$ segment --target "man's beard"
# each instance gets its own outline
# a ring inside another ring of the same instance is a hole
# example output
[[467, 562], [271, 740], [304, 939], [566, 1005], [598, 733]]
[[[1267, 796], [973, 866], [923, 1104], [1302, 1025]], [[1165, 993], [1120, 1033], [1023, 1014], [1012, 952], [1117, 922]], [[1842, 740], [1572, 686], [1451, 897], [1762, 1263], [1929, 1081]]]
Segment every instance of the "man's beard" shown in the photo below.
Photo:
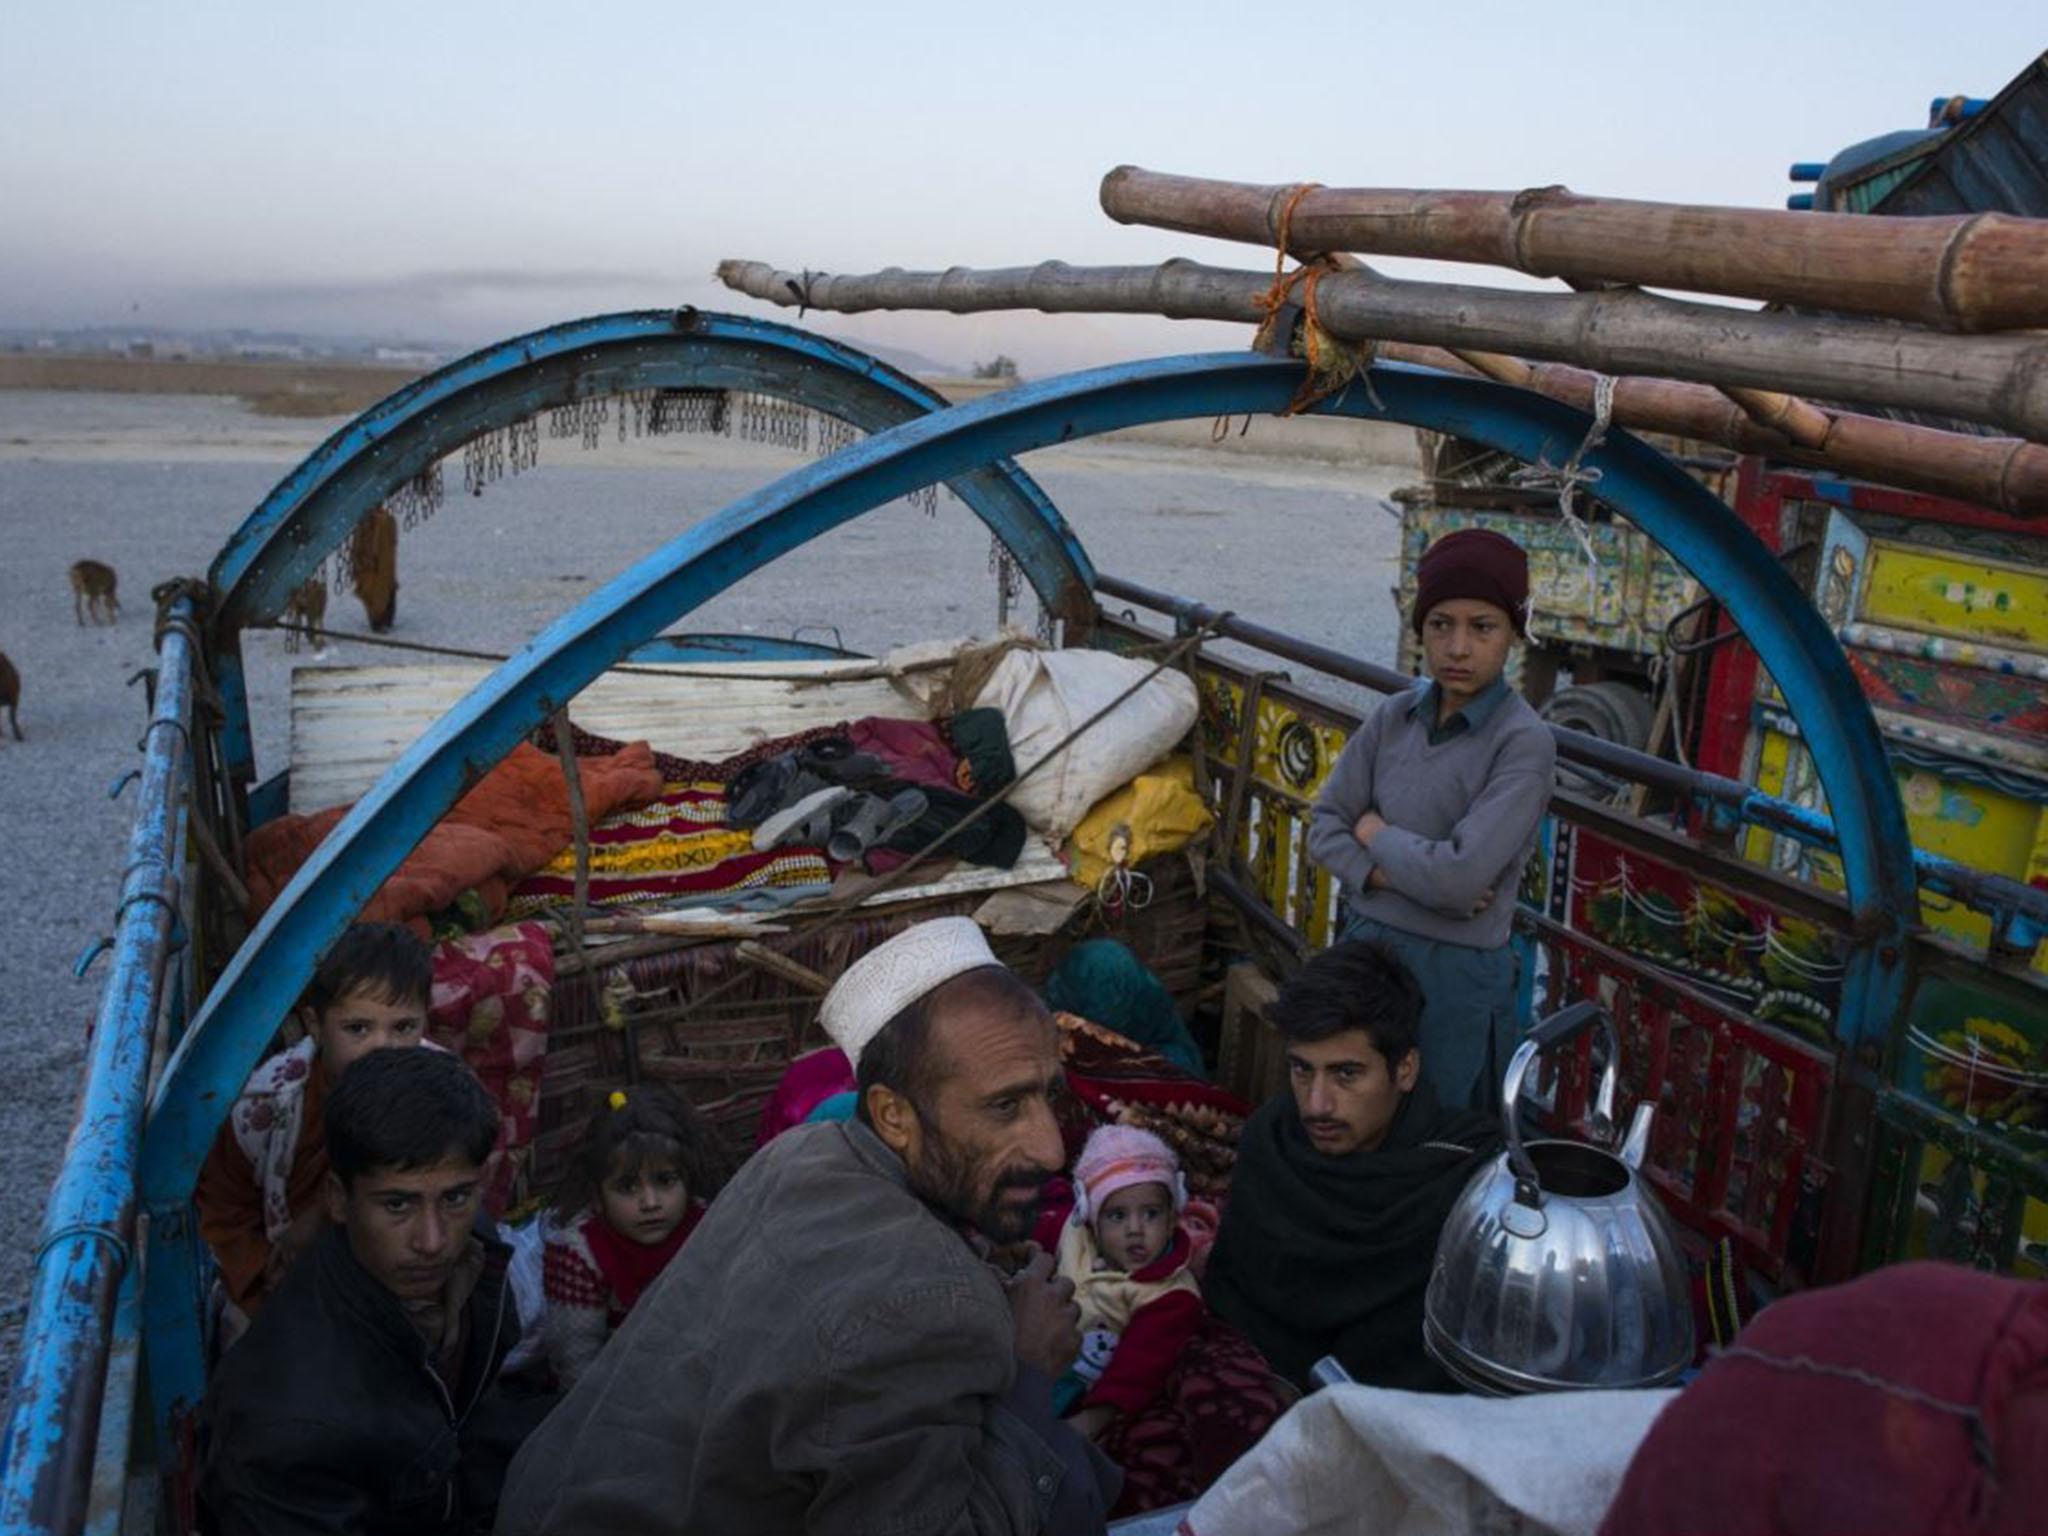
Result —
[[[970, 1224], [990, 1241], [999, 1245], [1022, 1242], [1031, 1236], [1038, 1214], [1040, 1197], [1051, 1173], [1034, 1169], [1010, 1169], [999, 1175], [985, 1197], [978, 1191], [978, 1171], [964, 1148], [930, 1128], [930, 1119], [919, 1163], [907, 1169], [912, 1191], [955, 1221]], [[1003, 1202], [1002, 1196], [1016, 1190], [1029, 1190], [1035, 1198], [1027, 1205]]]

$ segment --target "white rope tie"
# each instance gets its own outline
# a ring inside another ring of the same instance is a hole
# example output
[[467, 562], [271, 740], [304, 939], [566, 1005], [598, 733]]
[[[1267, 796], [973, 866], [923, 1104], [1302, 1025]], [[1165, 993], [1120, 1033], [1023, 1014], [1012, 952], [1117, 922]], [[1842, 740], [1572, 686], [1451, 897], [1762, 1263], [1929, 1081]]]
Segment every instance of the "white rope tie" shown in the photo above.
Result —
[[1601, 447], [1611, 426], [1616, 384], [1615, 377], [1597, 373], [1594, 382], [1594, 418], [1586, 434], [1562, 466], [1552, 466], [1543, 457], [1513, 476], [1515, 484], [1557, 490], [1559, 513], [1578, 542], [1586, 558], [1590, 578], [1597, 579], [1600, 564], [1587, 526], [1576, 508], [1580, 491], [1597, 485], [1603, 476], [1600, 467], [1584, 467], [1583, 460]]

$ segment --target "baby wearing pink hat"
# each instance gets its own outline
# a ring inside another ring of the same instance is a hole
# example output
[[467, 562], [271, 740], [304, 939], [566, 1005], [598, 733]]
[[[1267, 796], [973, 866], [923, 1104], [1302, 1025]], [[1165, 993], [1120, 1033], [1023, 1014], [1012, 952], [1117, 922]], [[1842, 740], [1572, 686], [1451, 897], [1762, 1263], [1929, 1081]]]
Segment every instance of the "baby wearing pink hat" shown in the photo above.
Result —
[[1058, 1271], [1072, 1282], [1081, 1314], [1082, 1352], [1055, 1387], [1055, 1408], [1093, 1439], [1121, 1417], [1138, 1413], [1157, 1395], [1176, 1361], [1205, 1318], [1205, 1307], [1189, 1264], [1192, 1244], [1177, 1220], [1186, 1202], [1186, 1184], [1173, 1151], [1156, 1134], [1133, 1127], [1112, 1124], [1094, 1130], [1074, 1166], [1075, 1207], [1059, 1243]]

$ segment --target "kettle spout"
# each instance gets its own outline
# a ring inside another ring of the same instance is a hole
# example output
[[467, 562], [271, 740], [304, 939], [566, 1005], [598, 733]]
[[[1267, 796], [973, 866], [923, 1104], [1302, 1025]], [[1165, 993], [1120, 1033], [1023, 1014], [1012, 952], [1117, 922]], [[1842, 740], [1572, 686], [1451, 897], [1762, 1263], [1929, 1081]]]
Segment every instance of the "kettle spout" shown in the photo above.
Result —
[[1630, 1170], [1639, 1170], [1648, 1149], [1651, 1130], [1655, 1114], [1655, 1105], [1646, 1101], [1638, 1104], [1634, 1113], [1627, 1136], [1617, 1154]]

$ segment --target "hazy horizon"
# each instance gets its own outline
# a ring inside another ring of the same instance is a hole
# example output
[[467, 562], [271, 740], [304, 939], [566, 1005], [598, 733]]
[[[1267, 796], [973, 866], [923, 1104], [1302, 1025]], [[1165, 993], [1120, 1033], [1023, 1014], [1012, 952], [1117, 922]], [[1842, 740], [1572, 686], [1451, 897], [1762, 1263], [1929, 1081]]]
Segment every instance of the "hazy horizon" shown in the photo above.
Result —
[[[29, 1], [0, 16], [9, 91], [0, 114], [0, 326], [234, 327], [473, 344], [593, 311], [686, 304], [763, 313], [710, 276], [725, 256], [817, 269], [1156, 261], [1176, 254], [1257, 266], [1257, 250], [1113, 224], [1095, 206], [1100, 175], [1118, 163], [1258, 181], [1508, 188], [1563, 182], [1586, 193], [1781, 207], [1791, 160], [1825, 158], [1861, 138], [1922, 124], [1933, 95], [1994, 95], [2048, 44], [2036, 10], [1988, 3], [1963, 27], [1899, 3], [1724, 6], [1712, 25], [1617, 4], [1470, 5], [1456, 15], [1321, 11], [1282, 28], [1257, 23], [1240, 7], [1184, 5], [1169, 14], [1052, 2], [1019, 16], [917, 2], [858, 12], [806, 3], [777, 9], [771, 29], [755, 13], [694, 15], [638, 1], [573, 13], [451, 3], [428, 11], [371, 0], [338, 27], [327, 16], [231, 0], [193, 16], [178, 8]], [[905, 315], [806, 318], [816, 329], [964, 364], [1003, 351], [1036, 374], [1141, 353], [1243, 344], [1241, 328], [1144, 318]], [[1388, 262], [1389, 270], [1507, 284], [1512, 273]]]

